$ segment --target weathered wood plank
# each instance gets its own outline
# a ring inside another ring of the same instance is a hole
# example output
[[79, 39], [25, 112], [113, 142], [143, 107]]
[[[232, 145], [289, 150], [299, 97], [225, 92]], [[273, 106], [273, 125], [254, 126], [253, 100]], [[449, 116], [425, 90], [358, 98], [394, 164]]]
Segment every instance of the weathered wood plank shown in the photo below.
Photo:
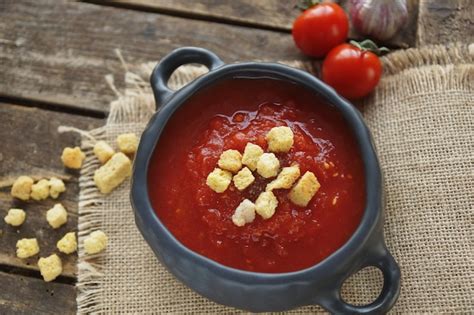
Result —
[[[16, 243], [17, 239], [37, 237], [40, 247], [40, 256], [47, 256], [54, 252], [58, 252], [56, 248], [56, 242], [66, 233], [70, 231], [77, 231], [77, 206], [78, 190], [77, 174], [68, 171], [63, 168], [60, 158], [63, 147], [79, 144], [77, 135], [69, 133], [60, 135], [57, 131], [57, 127], [61, 125], [68, 125], [84, 129], [89, 129], [101, 125], [103, 120], [55, 112], [34, 108], [23, 107], [0, 103], [0, 138], [2, 142], [0, 150], [0, 180], [2, 184], [0, 190], [0, 265], [4, 265], [37, 270], [38, 255], [28, 259], [20, 259], [16, 257]], [[23, 174], [38, 177], [62, 176], [69, 179], [65, 181], [67, 189], [57, 200], [49, 199], [42, 201], [31, 201], [24, 202], [11, 197], [9, 184], [18, 176]], [[67, 208], [69, 216], [67, 224], [57, 229], [52, 229], [46, 221], [46, 211], [59, 201]], [[27, 214], [26, 222], [21, 227], [13, 227], [5, 223], [3, 219], [7, 212], [12, 206], [24, 209]], [[64, 265], [64, 276], [74, 277], [77, 256], [60, 254]]]
[[205, 47], [214, 51], [226, 61], [257, 59], [274, 60], [298, 58], [302, 57], [293, 45], [291, 35], [282, 33], [173, 17], [157, 14], [140, 12], [86, 3], [52, 0], [37, 1], [29, 0], [0, 2], [0, 96], [15, 97], [40, 100], [46, 102], [107, 112], [109, 101], [113, 100], [115, 96], [104, 80], [104, 75], [114, 73], [117, 85], [123, 77], [123, 69], [114, 50], [119, 48], [128, 63], [139, 63], [158, 59], [177, 47], [192, 45]]
[[[247, 0], [242, 0], [238, 1], [232, 0], [197, 0], [193, 1], [183, 0], [167, 1], [169, 0], [92, 0], [93, 2], [142, 9], [153, 10], [160, 12], [188, 16], [199, 17], [205, 19], [213, 19], [224, 22], [244, 24], [254, 27], [270, 28], [290, 32], [295, 18], [302, 12], [294, 6], [298, 1], [261, 0], [257, 1]], [[406, 48], [414, 46], [416, 38], [416, 26], [419, 0], [408, 0], [409, 16], [407, 23], [401, 31], [393, 38], [389, 40], [386, 44], [390, 46]], [[363, 37], [351, 28], [349, 37], [353, 39], [362, 39]], [[349, 0], [339, 1], [348, 13], [349, 4]]]
[[451, 0], [447, 1], [431, 0], [421, 0], [418, 25], [417, 42], [418, 46], [433, 44], [445, 44], [455, 42], [461, 42], [469, 44], [474, 42], [474, 1], [470, 0]]
[[75, 302], [76, 291], [74, 286], [70, 285], [52, 282], [48, 283], [44, 282], [43, 280], [0, 272], [0, 282], [1, 286], [0, 293], [0, 314], [14, 314], [18, 315], [23, 314], [27, 315], [34, 314], [76, 314], [76, 300]]

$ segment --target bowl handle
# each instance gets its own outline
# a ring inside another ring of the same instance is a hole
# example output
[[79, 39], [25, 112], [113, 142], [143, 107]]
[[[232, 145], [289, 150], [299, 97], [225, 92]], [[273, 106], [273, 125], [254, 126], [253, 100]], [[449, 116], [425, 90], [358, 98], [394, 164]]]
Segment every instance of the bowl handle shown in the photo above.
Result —
[[384, 314], [388, 312], [395, 303], [398, 297], [400, 289], [400, 270], [398, 265], [393, 257], [383, 243], [383, 245], [374, 253], [367, 255], [367, 260], [361, 269], [368, 266], [373, 266], [381, 270], [383, 274], [383, 278], [384, 282], [382, 290], [380, 294], [375, 301], [367, 305], [359, 306], [348, 304], [342, 298], [340, 292], [342, 284], [336, 288], [328, 291], [329, 293], [318, 300], [318, 303], [331, 313], [336, 314]]
[[193, 47], [183, 47], [175, 50], [170, 53], [160, 61], [160, 62], [153, 70], [150, 80], [155, 98], [157, 108], [161, 105], [166, 103], [175, 92], [170, 89], [167, 84], [169, 79], [174, 71], [180, 66], [191, 63], [195, 63], [204, 65], [211, 71], [223, 65], [224, 63], [219, 57], [212, 52], [203, 48]]

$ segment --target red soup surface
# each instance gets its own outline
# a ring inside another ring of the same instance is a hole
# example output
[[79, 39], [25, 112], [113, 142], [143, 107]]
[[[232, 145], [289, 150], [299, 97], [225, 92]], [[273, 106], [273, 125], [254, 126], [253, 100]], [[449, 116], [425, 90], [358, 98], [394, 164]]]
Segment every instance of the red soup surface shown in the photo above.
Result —
[[[287, 82], [268, 79], [234, 79], [219, 82], [196, 93], [175, 113], [166, 126], [151, 160], [148, 178], [151, 202], [159, 218], [178, 240], [192, 250], [225, 265], [244, 270], [273, 273], [295, 271], [309, 267], [321, 261], [342, 246], [354, 232], [360, 222], [365, 207], [365, 188], [362, 162], [355, 140], [340, 113], [322, 102], [315, 93], [301, 86]], [[242, 192], [238, 191], [232, 183], [224, 193], [216, 193], [206, 185], [207, 175], [216, 167], [220, 154], [227, 149], [236, 149], [242, 153], [248, 141], [260, 145], [265, 151], [268, 147], [264, 136], [273, 127], [283, 125], [290, 127], [294, 134], [294, 144], [289, 152], [276, 154], [282, 167], [298, 163], [302, 172], [313, 171], [322, 186], [306, 207], [298, 207], [289, 200], [287, 189], [274, 190], [279, 203], [275, 213], [270, 219], [264, 220], [258, 214], [253, 222], [241, 227], [234, 225], [231, 218], [237, 206], [246, 198], [254, 202], [271, 179], [264, 179], [254, 172], [255, 182]]]

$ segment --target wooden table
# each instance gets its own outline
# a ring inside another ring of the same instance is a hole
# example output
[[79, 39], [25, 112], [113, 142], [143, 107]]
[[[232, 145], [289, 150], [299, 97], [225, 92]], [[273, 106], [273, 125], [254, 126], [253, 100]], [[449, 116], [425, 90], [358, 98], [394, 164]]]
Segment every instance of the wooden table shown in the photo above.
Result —
[[[0, 0], [0, 217], [4, 217], [8, 209], [14, 206], [23, 207], [27, 212], [27, 222], [18, 229], [7, 225], [0, 219], [0, 314], [18, 313], [23, 314], [49, 313], [60, 314], [74, 313], [76, 309], [75, 268], [77, 256], [63, 256], [64, 268], [63, 275], [50, 284], [43, 281], [36, 265], [37, 257], [20, 261], [15, 255], [16, 240], [25, 237], [37, 237], [41, 246], [41, 257], [54, 252], [56, 241], [69, 230], [77, 230], [77, 208], [78, 190], [77, 173], [64, 170], [59, 158], [63, 148], [78, 143], [78, 137], [72, 134], [58, 134], [57, 126], [67, 125], [88, 129], [102, 125], [107, 114], [109, 102], [114, 99], [114, 94], [103, 79], [106, 74], [114, 74], [117, 88], [122, 88], [123, 68], [114, 50], [119, 49], [128, 63], [135, 64], [157, 60], [173, 49], [181, 46], [194, 45], [211, 49], [228, 62], [253, 59], [277, 60], [305, 58], [294, 47], [290, 33], [292, 21], [298, 13], [291, 1], [267, 0], [175, 0], [121, 0], [76, 2], [63, 0]], [[440, 44], [456, 41], [473, 42], [473, 26], [474, 6], [472, 0], [417, 0], [410, 1], [410, 19], [402, 33], [387, 44], [396, 48]], [[10, 185], [16, 177], [24, 174], [37, 177], [55, 175], [67, 179], [67, 191], [59, 198], [70, 214], [69, 223], [57, 230], [50, 229], [45, 220], [45, 213], [55, 202], [51, 200], [40, 202], [20, 202], [10, 197]], [[359, 37], [352, 31], [351, 37]]]

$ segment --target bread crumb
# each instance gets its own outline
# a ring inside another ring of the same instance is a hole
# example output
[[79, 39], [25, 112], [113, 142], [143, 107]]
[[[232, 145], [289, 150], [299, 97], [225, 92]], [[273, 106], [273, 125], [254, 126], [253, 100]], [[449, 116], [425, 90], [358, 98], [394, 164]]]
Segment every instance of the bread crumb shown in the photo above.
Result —
[[260, 157], [257, 163], [257, 173], [261, 175], [261, 176], [265, 178], [269, 178], [277, 176], [280, 167], [280, 163], [275, 154], [271, 153], [265, 153], [260, 156]]
[[320, 184], [317, 179], [313, 172], [307, 171], [299, 180], [289, 193], [289, 197], [292, 202], [296, 205], [302, 207], [306, 207], [310, 201], [319, 189], [320, 188]]
[[266, 139], [268, 143], [268, 150], [272, 152], [288, 152], [293, 145], [294, 141], [294, 136], [292, 131], [289, 127], [283, 126], [278, 127], [274, 127], [266, 134]]
[[64, 192], [66, 189], [64, 182], [60, 179], [56, 177], [51, 177], [49, 181], [49, 188], [50, 186], [49, 192], [50, 196], [54, 199], [56, 199], [59, 197], [60, 193]]
[[76, 146], [76, 147], [72, 148], [68, 147], [64, 148], [61, 158], [62, 161], [65, 167], [72, 169], [80, 169], [85, 158], [85, 155], [80, 148]]
[[242, 167], [242, 156], [240, 152], [236, 150], [226, 150], [221, 154], [219, 159], [218, 162], [218, 166], [222, 169], [229, 171], [233, 173], [237, 173]]
[[106, 235], [103, 231], [99, 230], [91, 233], [84, 241], [84, 248], [86, 253], [89, 254], [95, 254], [100, 252], [104, 250], [106, 247], [108, 239]]
[[15, 208], [13, 208], [9, 210], [7, 215], [5, 216], [4, 221], [8, 224], [12, 226], [19, 226], [23, 224], [25, 220], [26, 216], [26, 214], [24, 210]]
[[232, 222], [237, 226], [241, 227], [248, 223], [250, 223], [254, 221], [255, 217], [255, 204], [250, 201], [251, 200], [245, 199], [239, 205], [236, 209], [235, 212], [232, 217]]
[[32, 187], [34, 182], [32, 178], [28, 176], [21, 176], [17, 178], [12, 186], [11, 190], [11, 194], [12, 196], [22, 200], [29, 200], [31, 192]]
[[324, 169], [326, 169], [326, 170], [330, 168], [330, 164], [329, 164], [326, 162], [324, 162], [323, 165]]
[[16, 252], [18, 258], [27, 258], [35, 255], [39, 253], [39, 246], [36, 238], [32, 238], [28, 239], [24, 238], [17, 241], [16, 246], [17, 249]]
[[115, 153], [114, 149], [107, 143], [104, 141], [98, 141], [94, 146], [93, 151], [96, 157], [97, 157], [101, 164], [103, 164], [107, 162]]
[[129, 133], [125, 134], [122, 134], [117, 137], [117, 144], [120, 151], [126, 154], [134, 154], [137, 150], [139, 142], [139, 140], [137, 136], [133, 133]]
[[108, 161], [97, 170], [95, 171], [94, 176], [94, 181], [101, 193], [106, 194], [110, 193], [114, 189], [122, 183], [130, 174], [132, 165], [130, 160], [124, 153], [120, 152], [114, 154], [110, 160]]
[[332, 200], [332, 204], [333, 206], [336, 205], [338, 198], [338, 196], [335, 196]]
[[62, 272], [62, 262], [60, 258], [55, 254], [53, 254], [48, 257], [44, 258], [40, 258], [38, 261], [38, 265], [40, 272], [43, 277], [44, 281], [48, 282], [52, 281], [58, 277]]
[[32, 185], [31, 189], [31, 193], [30, 197], [35, 200], [39, 201], [48, 198], [49, 194], [49, 181], [46, 179], [41, 179], [41, 180], [37, 182], [38, 183]]
[[232, 178], [232, 174], [228, 171], [217, 168], [215, 168], [207, 177], [206, 184], [214, 191], [218, 193], [221, 193], [225, 191], [228, 187], [231, 182]]
[[244, 190], [245, 189], [254, 182], [255, 178], [252, 173], [249, 169], [248, 167], [245, 167], [239, 171], [233, 178], [233, 181], [236, 188], [240, 191]]
[[256, 211], [263, 219], [268, 219], [272, 217], [273, 216], [278, 205], [278, 201], [275, 195], [270, 191], [266, 192], [262, 192], [257, 199], [255, 203]]
[[245, 147], [243, 156], [242, 157], [242, 164], [247, 166], [251, 171], [255, 171], [257, 167], [257, 163], [260, 157], [264, 152], [262, 148], [258, 145], [256, 145], [252, 143], [247, 143], [246, 147]]
[[57, 247], [59, 251], [66, 254], [70, 254], [76, 251], [77, 249], [77, 242], [76, 237], [74, 232], [70, 232], [66, 234], [57, 242]]
[[49, 209], [46, 214], [46, 218], [51, 227], [56, 228], [54, 229], [58, 228], [67, 222], [68, 215], [66, 210], [62, 204], [58, 203], [53, 206], [53, 208]]
[[300, 175], [300, 170], [298, 165], [294, 165], [289, 167], [284, 167], [278, 175], [276, 179], [269, 183], [266, 187], [266, 191], [270, 191], [274, 189], [290, 189], [293, 185]]

